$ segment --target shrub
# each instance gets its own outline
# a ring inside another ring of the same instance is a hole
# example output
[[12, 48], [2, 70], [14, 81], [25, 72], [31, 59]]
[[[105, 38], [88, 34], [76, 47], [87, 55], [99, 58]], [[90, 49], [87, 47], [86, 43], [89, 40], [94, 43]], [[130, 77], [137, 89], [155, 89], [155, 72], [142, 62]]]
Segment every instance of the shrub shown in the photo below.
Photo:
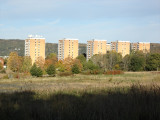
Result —
[[53, 76], [54, 76], [56, 72], [55, 69], [54, 65], [52, 63], [47, 69], [46, 71], [48, 75]]
[[77, 74], [80, 73], [79, 66], [78, 68], [77, 64], [74, 64], [72, 68], [72, 72], [73, 74]]
[[96, 74], [100, 74], [102, 72], [100, 70], [94, 69], [96, 70], [91, 70], [90, 73], [96, 75]]
[[5, 75], [4, 77], [3, 75], [3, 79], [9, 79], [8, 75]]
[[31, 68], [30, 72], [32, 76], [41, 77], [43, 74], [43, 72], [40, 67], [37, 67], [35, 63]]
[[63, 72], [59, 73], [59, 76], [69, 76], [73, 75], [72, 72]]

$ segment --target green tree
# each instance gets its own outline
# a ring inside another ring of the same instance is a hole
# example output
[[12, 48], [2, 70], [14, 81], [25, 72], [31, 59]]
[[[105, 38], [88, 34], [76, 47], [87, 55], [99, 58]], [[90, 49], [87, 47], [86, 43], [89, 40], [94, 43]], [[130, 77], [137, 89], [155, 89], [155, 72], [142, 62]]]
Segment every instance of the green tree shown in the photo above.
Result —
[[126, 55], [122, 60], [121, 67], [123, 70], [128, 71], [129, 69], [131, 57], [130, 55]]
[[130, 70], [135, 71], [141, 71], [145, 69], [145, 54], [144, 53], [140, 51], [137, 51], [131, 55], [130, 68]]
[[54, 76], [56, 72], [55, 67], [52, 63], [47, 69], [46, 71], [48, 75], [53, 76]]
[[72, 73], [77, 74], [80, 72], [79, 68], [77, 64], [74, 64], [72, 67]]
[[41, 68], [39, 66], [38, 68], [36, 64], [35, 64], [31, 67], [30, 72], [32, 76], [34, 76], [41, 77], [43, 74], [43, 72]]
[[32, 61], [30, 57], [29, 56], [25, 56], [23, 60], [22, 67], [22, 72], [28, 73], [28, 71], [29, 73], [32, 66]]
[[152, 71], [157, 70], [158, 71], [159, 66], [160, 68], [160, 54], [156, 53], [151, 53], [147, 56], [146, 61], [146, 68], [148, 71]]

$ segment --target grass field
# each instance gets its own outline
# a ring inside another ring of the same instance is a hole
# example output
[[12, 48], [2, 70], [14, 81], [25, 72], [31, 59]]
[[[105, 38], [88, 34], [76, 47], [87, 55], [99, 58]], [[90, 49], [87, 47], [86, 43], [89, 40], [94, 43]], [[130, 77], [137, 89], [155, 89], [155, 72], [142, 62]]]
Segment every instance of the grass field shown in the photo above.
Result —
[[7, 120], [5, 119], [14, 120], [78, 120], [141, 120], [160, 120], [160, 74], [156, 72], [127, 72], [120, 75], [81, 75], [77, 75], [65, 77], [54, 77], [32, 78], [33, 77], [22, 79], [0, 79], [0, 120]]

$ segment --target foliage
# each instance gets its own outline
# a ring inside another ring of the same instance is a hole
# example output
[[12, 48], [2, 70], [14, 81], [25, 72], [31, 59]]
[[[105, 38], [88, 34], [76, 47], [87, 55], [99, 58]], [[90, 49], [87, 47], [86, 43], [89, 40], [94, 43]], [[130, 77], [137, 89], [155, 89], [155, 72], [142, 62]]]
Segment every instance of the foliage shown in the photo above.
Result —
[[51, 53], [46, 57], [45, 64], [44, 65], [45, 69], [49, 67], [51, 64], [55, 65], [57, 61], [57, 55], [53, 53]]
[[4, 69], [3, 68], [3, 66], [1, 62], [0, 63], [0, 70]]
[[100, 68], [96, 65], [90, 60], [86, 63], [86, 65], [87, 69], [91, 70], [98, 69]]
[[22, 68], [22, 72], [29, 73], [32, 66], [32, 61], [30, 57], [29, 56], [25, 56], [23, 60], [22, 66], [21, 70]]
[[111, 70], [113, 71], [108, 71], [104, 72], [104, 74], [109, 75], [115, 75], [120, 74], [124, 74], [124, 72], [120, 70]]
[[43, 57], [42, 58], [41, 56], [37, 58], [36, 62], [35, 62], [37, 66], [41, 68], [43, 70], [44, 69], [44, 65], [45, 61]]
[[128, 71], [129, 69], [131, 57], [130, 55], [126, 55], [122, 60], [121, 65], [120, 63], [122, 70]]
[[81, 72], [80, 71], [79, 68], [77, 64], [74, 64], [72, 67], [72, 72], [73, 74], [77, 74]]
[[73, 65], [77, 65], [77, 68], [78, 66], [80, 73], [83, 69], [83, 66], [79, 59], [74, 59], [73, 61]]
[[20, 69], [22, 65], [22, 58], [18, 56], [19, 55], [15, 52], [11, 52], [8, 59], [7, 64], [8, 68], [14, 72], [20, 71]]
[[56, 67], [58, 71], [63, 72], [67, 69], [65, 67], [62, 60], [60, 60], [55, 64], [55, 68]]
[[152, 53], [148, 55], [146, 59], [146, 69], [150, 71], [158, 70], [158, 69], [160, 66], [160, 54], [156, 53]]
[[144, 55], [141, 51], [137, 51], [131, 55], [130, 68], [130, 70], [135, 71], [140, 71], [144, 70], [145, 66], [145, 53]]
[[70, 57], [68, 57], [64, 59], [63, 63], [67, 71], [71, 71], [71, 69], [74, 63], [73, 64], [74, 60]]
[[56, 71], [55, 72], [55, 68], [53, 64], [51, 64], [47, 69], [46, 71], [48, 75], [52, 76], [55, 75]]
[[41, 77], [43, 74], [43, 72], [39, 66], [38, 68], [36, 64], [35, 64], [31, 67], [30, 72], [32, 76]]

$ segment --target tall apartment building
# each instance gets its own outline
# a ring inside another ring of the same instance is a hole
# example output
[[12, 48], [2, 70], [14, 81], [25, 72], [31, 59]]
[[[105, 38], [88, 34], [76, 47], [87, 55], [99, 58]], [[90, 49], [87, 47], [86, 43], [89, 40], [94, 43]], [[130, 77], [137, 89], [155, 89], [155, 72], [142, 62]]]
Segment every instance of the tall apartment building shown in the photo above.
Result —
[[150, 43], [148, 42], [140, 42], [136, 43], [131, 43], [131, 49], [132, 51], [136, 51], [139, 50], [144, 52], [142, 53], [146, 53], [150, 52]]
[[111, 51], [111, 44], [107, 43], [106, 45], [106, 49], [107, 53], [109, 51]]
[[139, 48], [137, 49], [143, 51], [143, 53], [146, 53], [150, 52], [150, 43], [146, 42], [138, 42], [137, 48]]
[[131, 51], [137, 51], [138, 49], [138, 43], [131, 43]]
[[116, 51], [117, 46], [117, 42], [111, 42], [111, 49], [112, 51]]
[[116, 48], [117, 46], [116, 50], [117, 52], [122, 54], [122, 58], [123, 57], [128, 54], [130, 54], [130, 41], [117, 41], [116, 45], [117, 43]]
[[59, 40], [58, 47], [58, 60], [63, 60], [68, 57], [72, 57], [70, 58], [75, 59], [78, 55], [78, 39], [69, 39], [63, 38], [65, 39]]
[[33, 36], [34, 35], [29, 35], [27, 39], [25, 41], [25, 56], [30, 56], [32, 60], [32, 64], [36, 61], [38, 57], [43, 57], [41, 58], [45, 59], [45, 38], [44, 38], [41, 36], [37, 35]]
[[95, 39], [87, 41], [87, 53], [86, 51], [87, 55], [87, 60], [89, 60], [93, 55], [98, 54], [106, 54], [106, 45], [107, 41], [105, 40], [96, 40]]

